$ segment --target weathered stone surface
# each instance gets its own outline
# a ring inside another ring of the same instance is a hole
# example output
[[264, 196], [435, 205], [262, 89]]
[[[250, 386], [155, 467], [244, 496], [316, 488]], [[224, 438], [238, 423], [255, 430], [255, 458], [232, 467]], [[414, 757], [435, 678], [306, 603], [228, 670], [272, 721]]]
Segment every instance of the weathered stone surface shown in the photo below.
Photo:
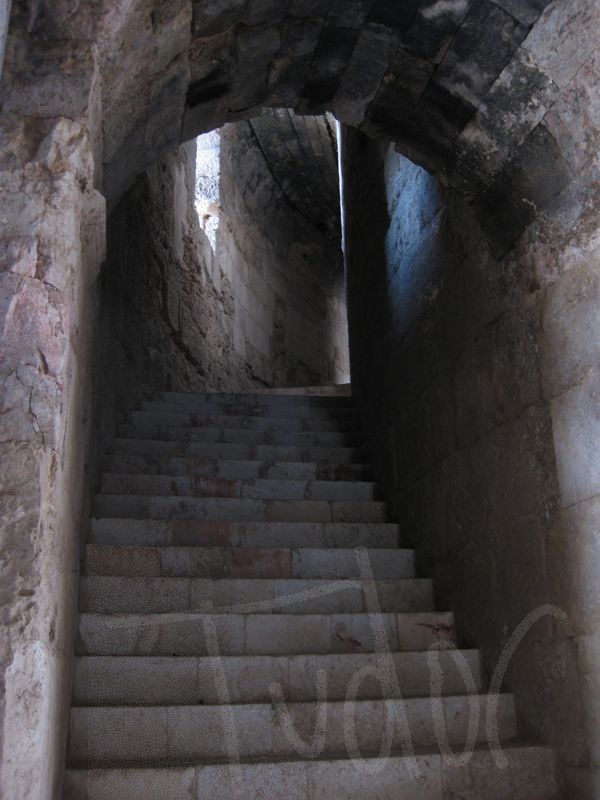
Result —
[[463, 0], [459, 2], [442, 5], [434, 0], [427, 0], [419, 3], [403, 38], [405, 44], [411, 52], [434, 63], [439, 63], [443, 59], [450, 44], [459, 27], [463, 22], [472, 5], [471, 0]]
[[486, 93], [508, 63], [527, 33], [526, 29], [492, 3], [486, 2], [475, 2], [460, 27], [436, 73], [436, 80], [453, 94], [476, 107], [484, 98]]
[[524, 43], [525, 49], [532, 54], [539, 67], [563, 90], [577, 73], [581, 67], [597, 49], [597, 38], [595, 34], [600, 22], [600, 9], [594, 0], [580, 0], [580, 2], [567, 4], [551, 3], [538, 22], [532, 29]]
[[539, 124], [512, 158], [490, 182], [477, 198], [477, 202], [482, 224], [487, 232], [495, 254], [501, 256], [507, 251], [515, 240], [535, 218], [538, 210], [543, 208], [569, 184], [572, 174], [556, 142], [544, 125]]
[[[72, 577], [75, 569], [89, 401], [89, 363], [93, 305], [90, 290], [103, 256], [104, 201], [93, 190], [93, 169], [89, 140], [82, 125], [65, 118], [41, 125], [16, 125], [5, 128], [4, 152], [12, 155], [0, 178], [3, 230], [0, 314], [1, 321], [2, 381], [1, 471], [2, 505], [0, 536], [3, 553], [12, 555], [2, 561], [2, 648], [0, 659], [3, 682], [1, 783], [6, 794], [17, 796], [51, 797], [60, 780], [65, 718], [63, 707], [68, 692], [67, 681], [74, 610]], [[21, 165], [14, 156], [26, 153], [29, 164]]]
[[[597, 227], [589, 216], [596, 200], [589, 190], [591, 175], [573, 185], [570, 159], [543, 123], [560, 92], [529, 56], [518, 56], [489, 90], [498, 106], [480, 106], [478, 128], [469, 145], [490, 160], [489, 172], [473, 170], [471, 181], [494, 175], [503, 161], [495, 146], [523, 142], [509, 169], [502, 167], [490, 195], [484, 230], [463, 199], [388, 150], [345, 130], [346, 164], [344, 172], [347, 243], [347, 273], [353, 381], [376, 462], [375, 475], [396, 494], [390, 505], [403, 522], [404, 541], [416, 547], [419, 568], [435, 577], [438, 600], [459, 609], [459, 637], [483, 643], [485, 668], [491, 673], [510, 634], [533, 611], [551, 603], [568, 612], [567, 624], [543, 616], [525, 637], [508, 669], [506, 683], [516, 694], [522, 729], [555, 745], [566, 774], [580, 769], [579, 784], [590, 779], [586, 767], [598, 727], [596, 711], [584, 707], [595, 690], [578, 663], [571, 636], [592, 636], [598, 631], [595, 582], [598, 476], [594, 444], [598, 439], [596, 288]], [[539, 86], [541, 107], [531, 100], [528, 84]], [[489, 249], [489, 238], [504, 243], [494, 259]], [[519, 233], [522, 237], [513, 252], [501, 257]], [[507, 141], [502, 114], [513, 121]], [[590, 71], [579, 85], [590, 87]]]
[[566, 628], [570, 636], [593, 635], [600, 626], [600, 590], [597, 577], [597, 569], [600, 547], [600, 535], [597, 528], [597, 522], [600, 517], [600, 497], [597, 496], [562, 510], [550, 534], [548, 556], [550, 589], [555, 602], [564, 609], [568, 617]]
[[337, 117], [353, 127], [360, 127], [370, 104], [376, 94], [389, 67], [390, 61], [398, 43], [397, 35], [381, 24], [369, 23], [361, 33], [338, 90], [333, 103]]
[[201, 3], [197, 2], [193, 3], [194, 15], [193, 23], [195, 32], [203, 35], [207, 35], [218, 31], [227, 26], [234, 24], [240, 20], [248, 4], [248, 0], [210, 0]]
[[549, 398], [555, 397], [573, 386], [582, 382], [590, 371], [600, 363], [600, 316], [598, 312], [600, 301], [600, 276], [597, 265], [593, 262], [585, 264], [578, 269], [568, 270], [548, 291], [544, 311], [544, 350], [543, 373], [545, 395]]
[[524, 25], [528, 26], [532, 26], [549, 4], [550, 0], [520, 0], [491, 0], [498, 6], [504, 10]]
[[567, 507], [600, 494], [600, 461], [596, 444], [600, 429], [600, 371], [596, 368], [589, 372], [581, 382], [552, 401], [552, 412], [558, 474], [561, 484], [562, 506]]

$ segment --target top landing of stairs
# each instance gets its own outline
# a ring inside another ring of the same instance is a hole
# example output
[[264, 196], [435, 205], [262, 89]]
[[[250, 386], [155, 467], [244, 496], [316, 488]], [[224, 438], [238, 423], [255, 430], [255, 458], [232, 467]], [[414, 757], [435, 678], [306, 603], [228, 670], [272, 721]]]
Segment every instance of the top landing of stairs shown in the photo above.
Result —
[[276, 388], [252, 389], [250, 394], [259, 395], [283, 395], [325, 397], [352, 397], [352, 388], [350, 383], [337, 385], [306, 387], [292, 387]]

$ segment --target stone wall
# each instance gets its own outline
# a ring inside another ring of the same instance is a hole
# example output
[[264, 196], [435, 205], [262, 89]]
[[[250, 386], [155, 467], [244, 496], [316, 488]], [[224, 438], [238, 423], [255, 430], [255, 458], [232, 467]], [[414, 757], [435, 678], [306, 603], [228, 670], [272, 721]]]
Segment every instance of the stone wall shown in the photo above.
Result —
[[71, 682], [78, 565], [78, 543], [82, 525], [89, 433], [95, 283], [104, 252], [104, 199], [93, 187], [93, 162], [85, 121], [65, 118], [34, 119], [14, 112], [0, 117], [0, 200], [3, 228], [0, 243], [0, 635], [0, 783], [3, 797], [43, 800], [58, 797], [62, 773]]
[[[158, 390], [237, 391], [261, 387], [340, 383], [348, 380], [348, 354], [336, 155], [331, 139], [327, 142], [331, 151], [320, 172], [317, 164], [284, 164], [271, 139], [289, 134], [274, 114], [260, 121], [228, 125], [221, 132], [221, 203], [215, 251], [202, 230], [195, 207], [195, 141], [172, 152], [141, 176], [112, 213], [108, 227], [108, 261], [102, 273], [102, 313], [100, 367], [97, 392], [102, 440], [111, 440], [117, 415], [134, 407], [141, 396]], [[322, 217], [313, 219], [303, 207], [301, 193], [322, 191]], [[310, 147], [308, 132], [297, 130], [295, 141]], [[311, 121], [317, 133], [322, 121]]]
[[598, 714], [600, 618], [599, 585], [600, 478], [598, 392], [600, 356], [598, 230], [589, 191], [594, 172], [586, 170], [525, 233], [514, 249], [498, 261], [469, 203], [397, 153], [348, 129], [344, 136], [347, 269], [352, 376], [378, 478], [384, 484], [402, 527], [405, 545], [417, 547], [422, 574], [434, 576], [440, 607], [456, 609], [460, 638], [466, 645], [481, 646], [490, 675], [508, 638], [531, 611], [552, 603], [569, 614], [566, 625], [546, 615], [529, 631], [511, 663], [505, 685], [515, 692], [523, 735], [556, 744], [573, 797], [598, 797], [597, 777], [590, 778], [588, 767], [597, 765], [600, 722]]

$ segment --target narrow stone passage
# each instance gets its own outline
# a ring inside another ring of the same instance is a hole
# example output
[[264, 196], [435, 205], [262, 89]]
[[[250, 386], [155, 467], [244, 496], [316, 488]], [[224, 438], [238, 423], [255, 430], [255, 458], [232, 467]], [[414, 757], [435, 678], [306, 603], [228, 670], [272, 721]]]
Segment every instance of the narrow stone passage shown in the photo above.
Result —
[[[213, 800], [234, 797], [301, 800], [383, 798], [550, 800], [557, 797], [553, 751], [519, 741], [512, 695], [498, 696], [497, 725], [508, 767], [499, 770], [487, 746], [485, 680], [476, 650], [456, 650], [453, 614], [435, 608], [432, 582], [416, 576], [414, 551], [402, 548], [400, 533], [371, 479], [353, 399], [345, 388], [239, 395], [165, 393], [132, 414], [103, 461], [102, 492], [96, 497], [80, 591], [80, 613], [65, 800]], [[389, 714], [400, 708], [406, 716], [412, 745], [402, 736], [401, 715], [395, 720], [390, 759], [374, 772]], [[462, 764], [452, 763], [439, 752], [443, 742], [437, 722], [443, 721], [452, 750], [461, 753], [470, 736], [474, 751]], [[431, 695], [432, 664], [438, 662], [444, 677], [437, 717]]]

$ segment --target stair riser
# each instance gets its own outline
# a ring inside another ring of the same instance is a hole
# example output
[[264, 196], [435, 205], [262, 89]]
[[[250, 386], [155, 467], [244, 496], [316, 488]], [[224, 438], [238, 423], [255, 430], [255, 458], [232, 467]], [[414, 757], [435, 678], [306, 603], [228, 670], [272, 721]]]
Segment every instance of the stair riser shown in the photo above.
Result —
[[107, 518], [91, 520], [89, 542], [97, 544], [156, 546], [189, 546], [267, 548], [349, 548], [355, 547], [384, 548], [398, 547], [399, 542], [399, 526], [393, 523], [264, 523], [200, 522], [192, 520], [173, 520], [169, 521]]
[[301, 481], [274, 479], [242, 480], [233, 479], [165, 476], [124, 475], [107, 473], [103, 475], [101, 489], [103, 494], [126, 495], [204, 497], [219, 497], [241, 499], [327, 500], [346, 501], [371, 501], [376, 499], [377, 493], [375, 484], [367, 482], [325, 481]]
[[[69, 756], [71, 764], [92, 763], [125, 763], [150, 764], [156, 759], [177, 763], [227, 758], [228, 754], [222, 709], [217, 707], [187, 707], [128, 708], [76, 708], [72, 710]], [[237, 735], [239, 753], [242, 758], [293, 758], [301, 755], [282, 727], [280, 709], [265, 705], [238, 706], [230, 707]], [[360, 749], [373, 752], [380, 744], [386, 718], [384, 704], [380, 701], [359, 701], [354, 704], [355, 736]], [[437, 742], [430, 698], [404, 700], [403, 705], [414, 747], [436, 746]], [[467, 738], [469, 717], [469, 700], [464, 697], [446, 697], [441, 699], [448, 738], [451, 744], [458, 745]], [[330, 703], [327, 707], [327, 720], [322, 755], [336, 755], [347, 751], [344, 720], [344, 703]], [[288, 705], [288, 711], [295, 730], [305, 742], [315, 730], [316, 707], [314, 703]], [[509, 740], [517, 734], [513, 698], [505, 695], [498, 699], [498, 731], [501, 740]], [[477, 742], [486, 741], [484, 713], [480, 711]], [[392, 745], [400, 748], [402, 741], [397, 724]]]
[[348, 433], [318, 432], [257, 431], [234, 428], [198, 428], [174, 427], [155, 425], [133, 425], [125, 424], [118, 427], [118, 436], [131, 439], [145, 439], [176, 442], [250, 444], [259, 444], [289, 447], [360, 447], [362, 443], [361, 435]]
[[249, 405], [270, 407], [277, 406], [306, 406], [325, 409], [338, 408], [355, 408], [353, 398], [349, 396], [314, 396], [295, 394], [270, 394], [258, 393], [254, 394], [242, 393], [193, 393], [165, 392], [160, 394], [155, 398], [154, 402], [174, 404], [186, 403], [195, 404], [212, 403], [225, 404], [232, 408], [245, 407]]
[[322, 407], [305, 404], [251, 404], [235, 405], [225, 402], [184, 402], [144, 401], [141, 405], [141, 411], [152, 413], [183, 414], [193, 414], [203, 416], [254, 417], [267, 417], [271, 419], [310, 419], [326, 421], [358, 421], [358, 414], [356, 408], [349, 406], [342, 406]]
[[116, 439], [111, 448], [111, 452], [118, 455], [136, 456], [188, 458], [252, 460], [278, 462], [297, 462], [301, 463], [324, 462], [328, 464], [347, 464], [360, 462], [363, 457], [362, 449], [355, 447], [295, 447], [254, 444], [206, 443], [141, 439]]
[[[454, 641], [454, 615], [436, 612], [421, 614], [383, 614], [373, 621], [366, 614], [317, 615], [218, 615], [210, 617], [216, 628], [219, 653], [223, 655], [272, 655], [356, 653], [374, 652], [373, 624], [383, 624], [388, 647], [393, 651], [422, 651], [441, 641]], [[207, 618], [200, 614], [108, 616], [81, 614], [76, 652], [80, 655], [168, 656], [210, 656], [207, 646], [206, 630]]]
[[[197, 547], [185, 548], [133, 547], [88, 545], [86, 549], [86, 572], [88, 576], [170, 577], [334, 579], [360, 577], [359, 565], [355, 551], [347, 549], [330, 549], [210, 548]], [[415, 559], [413, 550], [374, 550], [367, 552], [373, 576], [378, 579], [409, 579], [415, 577]]]
[[418, 779], [410, 775], [406, 758], [390, 758], [382, 772], [374, 774], [374, 766], [364, 761], [370, 768], [361, 773], [353, 763], [327, 760], [278, 763], [245, 764], [240, 767], [241, 791], [235, 796], [229, 765], [217, 765], [183, 769], [125, 770], [98, 770], [90, 773], [67, 771], [65, 800], [106, 800], [113, 797], [122, 800], [223, 800], [224, 795], [236, 800], [241, 797], [298, 800], [366, 800], [483, 800], [556, 800], [559, 796], [554, 758], [551, 750], [542, 748], [523, 748], [505, 747], [503, 751], [509, 762], [507, 770], [496, 767], [489, 753], [476, 751], [465, 766], [452, 766], [443, 761], [442, 756], [430, 754], [417, 757]]
[[[74, 688], [74, 703], [81, 706], [156, 705], [213, 705], [223, 701], [214, 679], [214, 664], [208, 658], [134, 658], [79, 657], [76, 664]], [[282, 687], [286, 700], [293, 702], [316, 702], [317, 671], [324, 670], [327, 674], [327, 696], [330, 701], [346, 699], [350, 679], [361, 669], [376, 669], [383, 663], [373, 654], [344, 654], [325, 656], [248, 656], [223, 658], [222, 665], [227, 681], [229, 696], [232, 703], [271, 703], [270, 685], [277, 683]], [[430, 673], [426, 653], [404, 653], [392, 655], [399, 686], [404, 697], [428, 696], [430, 691]], [[439, 657], [444, 677], [443, 692], [447, 695], [465, 693], [465, 682], [451, 653], [440, 653]], [[383, 690], [381, 681], [369, 675], [358, 687], [358, 699], [381, 699]], [[463, 651], [461, 655], [479, 691], [483, 691], [479, 657], [477, 651]]]
[[96, 495], [93, 514], [97, 517], [109, 517], [147, 519], [229, 520], [267, 522], [385, 522], [387, 518], [387, 507], [385, 503], [375, 502], [357, 502], [302, 500], [258, 500], [217, 498], [120, 496], [122, 495]]
[[371, 480], [372, 470], [366, 465], [358, 464], [337, 465], [333, 464], [292, 462], [275, 464], [267, 461], [244, 461], [206, 460], [199, 458], [165, 458], [146, 456], [109, 456], [104, 459], [103, 466], [106, 472], [116, 474], [157, 475], [250, 480], [261, 479], [311, 481], [367, 481]]
[[[361, 613], [366, 612], [362, 589], [358, 581], [343, 589], [304, 600], [291, 601], [292, 597], [304, 592], [326, 591], [336, 585], [329, 581], [285, 579], [281, 580], [263, 579], [224, 579], [220, 580], [184, 578], [133, 578], [92, 576], [81, 578], [79, 607], [82, 612], [102, 614], [152, 614], [200, 611], [206, 607], [206, 603], [214, 603], [215, 613], [229, 613], [228, 608], [248, 605], [248, 610], [240, 613], [295, 614], [320, 614]], [[377, 591], [382, 612], [421, 612], [432, 611], [434, 607], [432, 585], [430, 580], [376, 581]]]
[[131, 413], [131, 421], [132, 425], [170, 427], [193, 427], [258, 431], [267, 432], [293, 432], [358, 433], [358, 422], [354, 420], [341, 420], [294, 416], [290, 417], [280, 417], [245, 415], [204, 414], [195, 412], [136, 411]]

